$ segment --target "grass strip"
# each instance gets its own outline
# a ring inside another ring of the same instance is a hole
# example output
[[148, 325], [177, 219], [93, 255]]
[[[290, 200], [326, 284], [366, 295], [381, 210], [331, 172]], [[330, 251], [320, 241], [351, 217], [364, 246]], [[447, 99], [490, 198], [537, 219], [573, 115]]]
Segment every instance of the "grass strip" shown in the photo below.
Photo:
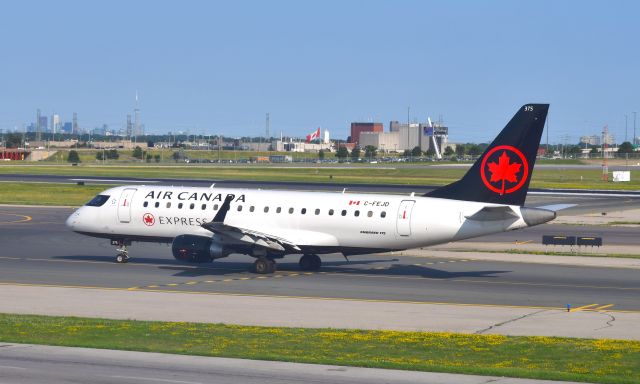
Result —
[[101, 191], [114, 186], [104, 185], [82, 185], [58, 183], [32, 183], [2, 182], [0, 185], [0, 204], [37, 205], [62, 206], [79, 206], [84, 204]]
[[0, 341], [9, 342], [196, 355], [351, 366], [503, 376], [540, 379], [581, 381], [599, 383], [640, 383], [640, 341], [582, 339], [551, 337], [522, 337], [444, 333], [265, 327], [175, 322], [155, 322], [4, 314], [0, 314]]
[[[210, 180], [223, 179], [236, 180], [275, 181], [292, 181], [310, 183], [357, 183], [400, 184], [422, 186], [426, 185], [433, 186], [445, 185], [461, 178], [467, 170], [466, 168], [446, 168], [428, 165], [407, 167], [393, 165], [380, 167], [372, 166], [344, 167], [340, 168], [322, 165], [303, 167], [274, 165], [268, 166], [242, 165], [227, 166], [213, 165], [125, 165], [82, 165], [73, 167], [68, 165], [22, 165], [0, 164], [0, 174], [34, 174], [80, 176], [159, 178], [192, 178]], [[530, 187], [537, 188], [633, 190], [640, 190], [640, 178], [632, 177], [632, 181], [627, 183], [614, 183], [601, 180], [601, 171], [596, 169], [559, 168], [555, 169], [535, 169]]]
[[610, 257], [621, 258], [640, 259], [640, 254], [601, 253], [569, 252], [542, 251], [510, 249], [496, 249], [492, 250], [482, 249], [447, 249], [447, 251], [458, 252], [483, 253], [498, 253], [515, 254], [532, 255], [555, 256], [569, 256], [592, 257]]

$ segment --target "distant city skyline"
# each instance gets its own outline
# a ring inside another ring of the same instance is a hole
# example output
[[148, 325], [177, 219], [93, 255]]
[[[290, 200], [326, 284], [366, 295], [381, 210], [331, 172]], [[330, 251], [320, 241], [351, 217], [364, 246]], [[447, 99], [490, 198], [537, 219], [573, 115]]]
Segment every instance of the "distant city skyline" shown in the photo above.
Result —
[[632, 141], [635, 111], [640, 109], [637, 38], [640, 34], [640, 4], [634, 1], [544, 1], [531, 2], [497, 1], [486, 2], [369, 1], [301, 3], [290, 1], [253, 2], [243, 1], [229, 3], [197, 1], [163, 4], [148, 1], [96, 3], [58, 2], [12, 2], [2, 7], [6, 18], [0, 26], [4, 56], [0, 64], [0, 128], [5, 132], [35, 123], [37, 108], [50, 121], [57, 114], [61, 128], [77, 113], [80, 127], [88, 130], [105, 125], [118, 131], [126, 127], [128, 114], [135, 120], [136, 91], [139, 98], [139, 122], [151, 134], [181, 131], [193, 134], [236, 136], [264, 136], [266, 112], [270, 114], [270, 135], [303, 136], [316, 127], [330, 130], [333, 138], [347, 138], [351, 122], [381, 122], [387, 132], [389, 121], [406, 122], [408, 106], [410, 120], [422, 122], [442, 116], [452, 142], [486, 142], [493, 138], [520, 105], [529, 102], [551, 102], [549, 117], [550, 143], [579, 142], [581, 136], [598, 134], [606, 124], [618, 143], [624, 141], [626, 121], [628, 141]]

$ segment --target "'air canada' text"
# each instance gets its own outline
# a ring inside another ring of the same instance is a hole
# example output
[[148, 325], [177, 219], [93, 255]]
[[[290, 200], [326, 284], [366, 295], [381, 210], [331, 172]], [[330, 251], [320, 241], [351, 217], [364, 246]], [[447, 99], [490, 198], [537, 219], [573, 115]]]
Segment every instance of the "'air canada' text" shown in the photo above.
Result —
[[[188, 201], [205, 201], [216, 202], [214, 201], [222, 202], [228, 198], [235, 202], [245, 202], [245, 195], [226, 194], [223, 199], [223, 194], [217, 193], [213, 193], [184, 191], [184, 192], [175, 193], [177, 200]], [[150, 191], [145, 197], [145, 199], [170, 200], [173, 198], [174, 192], [172, 191]]]

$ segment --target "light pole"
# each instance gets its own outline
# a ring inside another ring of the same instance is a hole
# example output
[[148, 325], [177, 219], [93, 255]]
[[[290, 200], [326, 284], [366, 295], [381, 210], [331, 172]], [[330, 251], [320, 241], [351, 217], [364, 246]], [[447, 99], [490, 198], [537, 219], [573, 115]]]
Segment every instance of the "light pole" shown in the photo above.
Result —
[[625, 142], [629, 141], [628, 140], [628, 116], [629, 115], [625, 114]]
[[636, 137], [636, 113], [638, 113], [634, 111], [633, 113], [634, 117], [633, 135], [633, 142], [634, 146], [635, 146], [637, 142]]

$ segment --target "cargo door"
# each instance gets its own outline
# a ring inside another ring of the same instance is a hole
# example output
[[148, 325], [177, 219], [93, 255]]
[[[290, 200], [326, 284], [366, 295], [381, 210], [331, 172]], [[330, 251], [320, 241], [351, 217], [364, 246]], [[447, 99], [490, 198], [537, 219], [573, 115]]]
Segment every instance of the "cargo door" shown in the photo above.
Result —
[[403, 236], [411, 236], [411, 214], [415, 201], [411, 200], [403, 200], [400, 204], [397, 215], [397, 231], [398, 235]]
[[135, 188], [125, 188], [122, 192], [120, 196], [118, 207], [118, 218], [120, 223], [129, 223], [131, 220], [131, 208], [132, 200], [136, 190]]

